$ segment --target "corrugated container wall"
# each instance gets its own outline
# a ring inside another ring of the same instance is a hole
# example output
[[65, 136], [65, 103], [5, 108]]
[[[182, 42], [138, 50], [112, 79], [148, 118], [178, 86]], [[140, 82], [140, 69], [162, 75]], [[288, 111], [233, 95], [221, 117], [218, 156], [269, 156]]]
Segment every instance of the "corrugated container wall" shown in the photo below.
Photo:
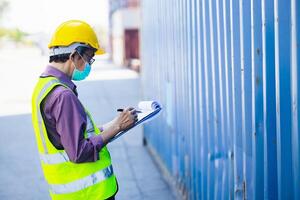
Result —
[[178, 0], [144, 0], [141, 2], [142, 14], [141, 45], [143, 94], [145, 99], [155, 99], [161, 102], [164, 108], [159, 118], [144, 126], [146, 140], [159, 156], [179, 187], [184, 188], [189, 199], [242, 199], [300, 199], [300, 163], [299, 107], [300, 83], [298, 79], [300, 71], [299, 67], [300, 19], [300, 2], [296, 0]]

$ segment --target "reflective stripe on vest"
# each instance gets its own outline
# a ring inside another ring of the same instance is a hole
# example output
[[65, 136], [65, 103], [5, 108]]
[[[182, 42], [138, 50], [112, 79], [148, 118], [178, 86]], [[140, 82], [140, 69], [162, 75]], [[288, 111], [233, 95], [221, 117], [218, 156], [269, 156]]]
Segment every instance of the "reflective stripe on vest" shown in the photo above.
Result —
[[50, 81], [43, 87], [38, 96], [36, 104], [37, 108], [38, 117], [38, 121], [40, 132], [39, 130], [40, 134], [40, 135], [44, 149], [44, 152], [47, 153], [48, 153], [47, 147], [46, 146], [46, 142], [44, 136], [45, 135], [44, 130], [42, 126], [43, 120], [41, 114], [41, 112], [39, 106], [40, 105], [39, 103], [41, 99], [49, 88], [50, 87], [54, 84], [59, 83], [59, 81], [55, 79], [54, 79]]
[[113, 169], [111, 164], [110, 166], [102, 170], [92, 174], [88, 176], [78, 180], [65, 184], [50, 184], [50, 189], [53, 194], [61, 194], [70, 193], [82, 190], [93, 185], [105, 180], [113, 175]]
[[86, 133], [88, 138], [89, 138], [96, 135], [95, 131], [94, 133], [94, 128], [92, 120], [90, 117], [90, 116], [87, 112], [87, 118]]
[[65, 151], [63, 151], [58, 153], [52, 154], [40, 154], [40, 159], [41, 159], [43, 163], [48, 164], [59, 164], [70, 161], [68, 156]]

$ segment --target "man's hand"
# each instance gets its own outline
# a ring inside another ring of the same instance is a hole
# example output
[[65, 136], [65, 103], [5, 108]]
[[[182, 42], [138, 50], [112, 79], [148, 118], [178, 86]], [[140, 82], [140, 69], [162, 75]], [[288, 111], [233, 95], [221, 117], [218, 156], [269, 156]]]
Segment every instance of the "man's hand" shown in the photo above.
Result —
[[138, 119], [137, 116], [136, 110], [134, 108], [130, 107], [128, 108], [127, 108], [122, 112], [119, 115], [114, 122], [114, 126], [119, 127], [119, 131], [127, 130], [127, 129], [131, 128]]
[[114, 119], [106, 125], [105, 126], [103, 133], [101, 134], [104, 144], [107, 144], [110, 140], [112, 138], [116, 135], [121, 131], [126, 130], [132, 127], [137, 120], [138, 120], [136, 111], [134, 108], [130, 107], [128, 108], [127, 108], [123, 111]]

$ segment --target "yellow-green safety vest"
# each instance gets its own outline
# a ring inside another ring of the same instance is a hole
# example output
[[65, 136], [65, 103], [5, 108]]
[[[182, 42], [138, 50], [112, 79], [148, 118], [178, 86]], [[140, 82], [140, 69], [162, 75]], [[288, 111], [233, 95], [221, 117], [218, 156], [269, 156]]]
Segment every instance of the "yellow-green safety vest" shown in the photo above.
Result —
[[[57, 78], [51, 77], [46, 77], [44, 78], [40, 78], [33, 93], [32, 100], [32, 121], [36, 138], [41, 164], [45, 178], [49, 185], [50, 196], [55, 200], [97, 200], [109, 198], [115, 194], [117, 190], [117, 184], [115, 175], [114, 175], [109, 152], [106, 146], [102, 148], [99, 154], [99, 160], [95, 162], [79, 163], [74, 163], [70, 161], [68, 156], [65, 151], [56, 149], [50, 141], [48, 137], [44, 122], [41, 113], [41, 103], [43, 100], [55, 86], [61, 85], [67, 88], [67, 86], [60, 82]], [[90, 114], [86, 111], [87, 115], [87, 127], [84, 133], [84, 137], [88, 138], [94, 135], [102, 134], [92, 119]]]

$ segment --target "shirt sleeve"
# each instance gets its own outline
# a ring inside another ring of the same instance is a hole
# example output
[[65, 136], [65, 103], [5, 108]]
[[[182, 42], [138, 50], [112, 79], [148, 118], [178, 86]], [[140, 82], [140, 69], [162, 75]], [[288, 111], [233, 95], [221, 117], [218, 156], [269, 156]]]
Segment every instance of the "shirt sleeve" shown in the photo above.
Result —
[[82, 105], [76, 95], [70, 90], [64, 89], [48, 100], [53, 102], [49, 102], [51, 106], [52, 104], [51, 113], [52, 116], [55, 121], [57, 133], [59, 134], [61, 143], [68, 156], [71, 161], [77, 163], [90, 162], [94, 162], [99, 160], [99, 152], [103, 146], [103, 140], [101, 135], [94, 136], [86, 139], [84, 137], [84, 132], [86, 128], [87, 120], [87, 116]]

